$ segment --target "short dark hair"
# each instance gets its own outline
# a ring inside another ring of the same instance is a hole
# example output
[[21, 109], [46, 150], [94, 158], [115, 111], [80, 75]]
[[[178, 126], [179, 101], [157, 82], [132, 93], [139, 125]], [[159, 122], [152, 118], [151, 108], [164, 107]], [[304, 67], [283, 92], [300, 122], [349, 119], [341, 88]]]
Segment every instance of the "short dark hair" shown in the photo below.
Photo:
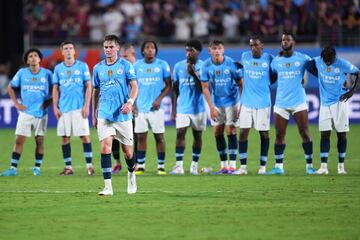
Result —
[[109, 41], [113, 41], [118, 45], [120, 45], [120, 41], [119, 37], [113, 34], [109, 34], [111, 35], [106, 35], [104, 38], [103, 42]]
[[155, 41], [153, 40], [146, 40], [142, 43], [141, 48], [141, 54], [144, 56], [143, 52], [145, 48], [145, 45], [148, 43], [153, 43], [155, 48], [155, 55], [157, 55], [158, 51], [158, 47]]
[[127, 50], [135, 47], [134, 46], [132, 43], [129, 43], [125, 42], [127, 43], [122, 43], [120, 49], [121, 49]]
[[211, 42], [210, 40], [209, 47], [210, 47], [214, 45], [218, 46], [219, 45], [223, 45], [224, 47], [224, 43], [220, 40], [212, 40]]
[[284, 31], [282, 35], [286, 35], [291, 36], [294, 41], [295, 41], [295, 35], [291, 32], [285, 31], [285, 33]]
[[322, 58], [324, 62], [329, 62], [335, 58], [336, 56], [336, 51], [334, 47], [332, 46], [327, 46], [323, 48], [321, 52], [321, 58]]
[[74, 46], [75, 49], [75, 45], [74, 42], [73, 42], [69, 40], [65, 40], [67, 41], [63, 41], [60, 45], [61, 50], [62, 49], [64, 45], [71, 44]]
[[200, 41], [196, 39], [192, 39], [194, 40], [190, 40], [185, 43], [185, 47], [191, 47], [195, 49], [200, 52], [202, 51], [202, 45]]
[[36, 52], [41, 60], [43, 57], [43, 56], [39, 49], [35, 48], [31, 48], [29, 49], [24, 53], [23, 58], [24, 63], [27, 64], [28, 55], [33, 52]]
[[251, 40], [255, 40], [253, 41], [257, 40], [261, 42], [262, 42], [260, 36], [258, 35], [252, 35], [251, 37], [250, 35], [249, 42]]

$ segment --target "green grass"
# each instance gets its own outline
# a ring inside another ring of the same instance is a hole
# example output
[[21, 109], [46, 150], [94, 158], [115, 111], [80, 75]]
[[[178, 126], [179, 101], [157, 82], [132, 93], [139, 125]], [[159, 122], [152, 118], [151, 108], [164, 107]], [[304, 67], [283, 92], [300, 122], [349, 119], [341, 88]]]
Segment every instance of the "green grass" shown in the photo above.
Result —
[[[97, 192], [103, 188], [103, 181], [100, 173], [99, 146], [96, 131], [92, 132], [94, 159], [97, 175], [93, 177], [86, 176], [81, 144], [79, 139], [72, 139], [73, 164], [75, 168], [75, 175], [68, 177], [57, 176], [63, 167], [60, 143], [54, 129], [50, 129], [46, 137], [45, 159], [42, 168], [43, 176], [39, 177], [32, 176], [31, 171], [34, 155], [34, 142], [32, 138], [27, 140], [19, 166], [19, 177], [0, 177], [0, 239], [360, 239], [360, 140], [358, 136], [360, 125], [353, 125], [348, 136], [348, 147], [346, 163], [347, 176], [336, 175], [336, 138], [333, 133], [329, 166], [330, 174], [326, 176], [305, 176], [305, 162], [299, 136], [294, 126], [289, 126], [285, 154], [285, 176], [256, 176], [259, 151], [259, 138], [256, 132], [252, 131], [249, 139], [248, 176], [217, 176], [213, 175], [191, 176], [187, 173], [183, 176], [156, 176], [156, 157], [153, 137], [149, 136], [147, 170], [146, 174], [138, 177], [138, 194], [128, 195], [126, 191], [127, 182], [124, 171], [113, 177], [114, 197], [98, 197]], [[219, 163], [212, 131], [210, 126], [204, 134], [204, 145], [199, 166], [218, 169]], [[15, 139], [13, 130], [2, 130], [0, 132], [0, 170], [5, 170], [9, 164], [12, 148]], [[167, 128], [166, 138], [167, 148], [167, 170], [174, 166], [175, 128]], [[319, 168], [319, 134], [316, 126], [310, 126], [314, 144], [314, 166]], [[191, 156], [191, 131], [188, 131], [185, 159], [185, 169], [189, 168]], [[273, 166], [273, 139], [274, 133], [272, 127], [268, 169]]]

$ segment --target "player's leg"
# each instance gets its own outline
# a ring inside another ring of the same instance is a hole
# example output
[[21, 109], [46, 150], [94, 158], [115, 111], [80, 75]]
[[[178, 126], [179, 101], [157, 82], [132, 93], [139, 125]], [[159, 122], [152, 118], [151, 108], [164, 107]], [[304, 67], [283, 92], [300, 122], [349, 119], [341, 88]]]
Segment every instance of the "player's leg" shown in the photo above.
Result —
[[145, 169], [146, 154], [147, 146], [147, 132], [142, 132], [144, 133], [137, 133], [137, 138], [138, 142], [137, 147], [137, 161], [136, 174], [139, 175], [144, 173]]
[[44, 152], [44, 136], [41, 136], [37, 135], [39, 136], [35, 136], [35, 141], [36, 145], [35, 152], [35, 165], [33, 169], [33, 174], [36, 176], [41, 176], [41, 172], [40, 168], [43, 160]]
[[338, 159], [338, 166], [337, 168], [338, 174], [346, 174], [347, 172], [345, 171], [344, 164], [346, 153], [347, 143], [347, 139], [346, 132], [337, 132], [337, 136], [338, 142], [337, 141]]
[[277, 109], [274, 108], [274, 122], [276, 135], [275, 140], [274, 148], [275, 162], [275, 166], [271, 171], [266, 174], [268, 174], [272, 175], [273, 174], [284, 174], [283, 162], [284, 156], [284, 151], [286, 146], [285, 143], [286, 130], [287, 128], [289, 116], [290, 116], [288, 112], [281, 109], [279, 109], [278, 114], [275, 110]]
[[191, 116], [191, 122], [193, 138], [192, 153], [192, 161], [190, 167], [190, 173], [194, 175], [198, 175], [198, 163], [200, 156], [202, 148], [202, 135], [203, 131], [205, 131], [206, 127], [207, 117], [205, 112], [197, 114]]
[[269, 143], [270, 142], [269, 135], [269, 131], [259, 131], [260, 139], [261, 143], [260, 150], [260, 166], [258, 172], [258, 174], [265, 174], [266, 172], [266, 164], [268, 159]]
[[222, 124], [221, 124], [213, 126], [213, 130], [216, 142], [216, 145], [220, 160], [221, 165], [220, 170], [215, 174], [226, 174], [228, 171], [228, 164], [227, 147], [225, 137], [224, 138], [225, 123], [224, 123]]
[[183, 159], [185, 148], [185, 137], [187, 129], [187, 127], [180, 127], [182, 128], [177, 128], [176, 143], [175, 150], [176, 162], [175, 166], [170, 173], [171, 174], [184, 174], [183, 163]]
[[303, 110], [294, 113], [294, 119], [297, 125], [299, 133], [302, 139], [302, 144], [304, 152], [306, 163], [306, 173], [309, 174], [314, 174], [317, 172], [316, 171], [313, 167], [313, 144], [311, 140], [310, 135], [308, 124], [308, 115], [307, 110]]
[[230, 125], [226, 125], [226, 130], [228, 141], [228, 148], [229, 158], [228, 173], [230, 174], [236, 171], [236, 161], [238, 149], [237, 133], [237, 129], [234, 123]]
[[[101, 140], [101, 166], [103, 175], [104, 183], [104, 189], [98, 193], [98, 194], [102, 196], [113, 195], [113, 191], [111, 179], [111, 149], [112, 145], [113, 137], [112, 135], [106, 137]], [[99, 132], [99, 128], [98, 126], [98, 130]]]
[[119, 172], [122, 168], [122, 167], [120, 159], [120, 143], [117, 139], [113, 139], [112, 146], [112, 154], [115, 161], [115, 164], [112, 170], [112, 173], [115, 174]]
[[[328, 170], [328, 159], [330, 147], [330, 142], [331, 130], [326, 130], [328, 131], [321, 131], [320, 150], [321, 165], [319, 169], [317, 170], [317, 174], [323, 174], [327, 175], [329, 173]], [[331, 119], [330, 120], [331, 122]]]
[[240, 111], [239, 124], [240, 131], [239, 142], [238, 151], [240, 162], [240, 168], [233, 174], [238, 174], [243, 175], [247, 174], [247, 157], [248, 137], [249, 133], [252, 126], [253, 121], [252, 116], [252, 109], [244, 106], [242, 106]]
[[25, 142], [26, 138], [26, 136], [18, 135], [16, 135], [16, 140], [14, 145], [11, 159], [10, 168], [7, 170], [1, 173], [0, 176], [17, 176], [18, 174], [17, 169], [20, 158], [23, 151], [23, 146]]
[[94, 175], [95, 173], [95, 171], [92, 162], [93, 157], [92, 146], [91, 141], [89, 136], [81, 136], [80, 139], [82, 140], [83, 146], [84, 155], [86, 163], [87, 174], [90, 176]]
[[68, 136], [62, 136], [61, 142], [62, 146], [62, 150], [63, 158], [65, 165], [65, 167], [61, 173], [60, 171], [60, 175], [73, 175], [72, 161], [71, 154], [71, 150], [70, 137]]
[[162, 175], [166, 174], [165, 167], [165, 142], [164, 138], [165, 126], [165, 117], [163, 108], [149, 113], [149, 124], [154, 134], [155, 142], [156, 142], [156, 146], [158, 161], [158, 174]]
[[165, 174], [166, 174], [165, 169], [165, 145], [164, 134], [162, 133], [154, 133], [155, 143], [156, 141], [156, 146], [158, 161], [158, 174], [162, 175]]

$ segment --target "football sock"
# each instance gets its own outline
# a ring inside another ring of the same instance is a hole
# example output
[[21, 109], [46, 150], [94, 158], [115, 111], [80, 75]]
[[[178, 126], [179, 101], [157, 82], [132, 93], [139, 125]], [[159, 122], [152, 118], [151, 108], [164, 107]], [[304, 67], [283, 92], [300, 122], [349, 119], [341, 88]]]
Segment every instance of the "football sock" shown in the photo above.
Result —
[[309, 165], [311, 165], [313, 161], [313, 146], [312, 141], [310, 141], [302, 144], [304, 152], [306, 163]]
[[118, 140], [114, 139], [113, 138], [112, 147], [112, 153], [114, 160], [115, 158], [116, 163], [120, 164], [120, 144]]
[[19, 160], [21, 156], [21, 154], [14, 152], [12, 152], [11, 166], [15, 168], [17, 168]]
[[93, 156], [92, 151], [92, 147], [91, 143], [83, 143], [83, 148], [85, 160], [87, 164], [91, 164], [92, 162], [92, 158]]
[[43, 158], [43, 154], [38, 154], [37, 152], [35, 155], [35, 167], [40, 167], [42, 163]]
[[176, 157], [176, 161], [183, 161], [184, 151], [185, 151], [185, 147], [176, 147], [176, 151], [175, 155]]
[[260, 166], [265, 166], [268, 158], [269, 145], [270, 139], [268, 138], [261, 138], [261, 142], [260, 159]]
[[237, 147], [238, 149], [237, 143], [237, 139], [236, 134], [232, 134], [227, 136], [228, 140], [229, 159], [231, 161], [236, 161], [237, 155]]
[[321, 138], [320, 145], [320, 151], [321, 163], [327, 163], [328, 159], [329, 152], [330, 148], [330, 139], [326, 138], [327, 139]]
[[103, 178], [106, 179], [111, 179], [111, 170], [112, 172], [111, 165], [111, 154], [101, 154], [101, 166], [103, 174]]
[[339, 138], [338, 141], [337, 145], [338, 153], [338, 159], [339, 163], [344, 163], [345, 158], [346, 154], [347, 140], [346, 138]]
[[247, 163], [247, 153], [248, 141], [242, 141], [244, 142], [239, 142], [239, 157], [241, 165], [246, 165]]
[[200, 157], [201, 149], [202, 148], [198, 148], [194, 147], [192, 149], [192, 161], [194, 162], [198, 162]]
[[146, 155], [146, 151], [137, 151], [137, 161], [138, 165], [144, 165], [145, 163]]
[[165, 158], [165, 152], [159, 152], [157, 153], [158, 159], [158, 168], [164, 168]]
[[216, 144], [218, 152], [218, 153], [220, 157], [221, 162], [226, 162], [226, 166], [227, 164], [227, 159], [226, 146], [226, 142], [224, 136], [225, 135], [220, 135], [215, 137], [216, 139]]
[[284, 151], [286, 146], [285, 144], [274, 144], [274, 146], [275, 160], [276, 164], [282, 164], [283, 162], [284, 155]]
[[70, 144], [66, 144], [62, 145], [62, 148], [63, 158], [66, 166], [70, 166], [72, 165], [71, 162], [71, 148]]
[[134, 170], [135, 162], [135, 155], [132, 155], [134, 156], [130, 159], [127, 159], [125, 158], [126, 163], [128, 167], [128, 171], [131, 172], [135, 171]]

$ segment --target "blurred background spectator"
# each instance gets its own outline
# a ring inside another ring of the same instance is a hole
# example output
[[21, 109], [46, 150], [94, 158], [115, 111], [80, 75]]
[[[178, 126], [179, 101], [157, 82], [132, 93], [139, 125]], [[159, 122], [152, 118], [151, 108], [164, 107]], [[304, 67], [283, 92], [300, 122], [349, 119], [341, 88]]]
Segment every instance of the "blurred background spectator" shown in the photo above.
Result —
[[28, 45], [57, 45], [59, 41], [68, 39], [85, 44], [98, 44], [105, 34], [111, 33], [116, 34], [126, 41], [138, 42], [144, 38], [151, 37], [162, 43], [175, 43], [182, 42], [192, 37], [200, 38], [205, 42], [216, 37], [226, 41], [246, 44], [249, 36], [253, 34], [262, 35], [267, 42], [278, 42], [282, 31], [288, 31], [297, 35], [297, 41], [323, 44], [348, 45], [359, 45], [360, 25], [360, 19], [359, 0], [218, 0], [186, 0], [182, 1], [168, 0], [157, 1], [153, 0], [24, 0], [24, 14], [25, 28], [29, 41]]

